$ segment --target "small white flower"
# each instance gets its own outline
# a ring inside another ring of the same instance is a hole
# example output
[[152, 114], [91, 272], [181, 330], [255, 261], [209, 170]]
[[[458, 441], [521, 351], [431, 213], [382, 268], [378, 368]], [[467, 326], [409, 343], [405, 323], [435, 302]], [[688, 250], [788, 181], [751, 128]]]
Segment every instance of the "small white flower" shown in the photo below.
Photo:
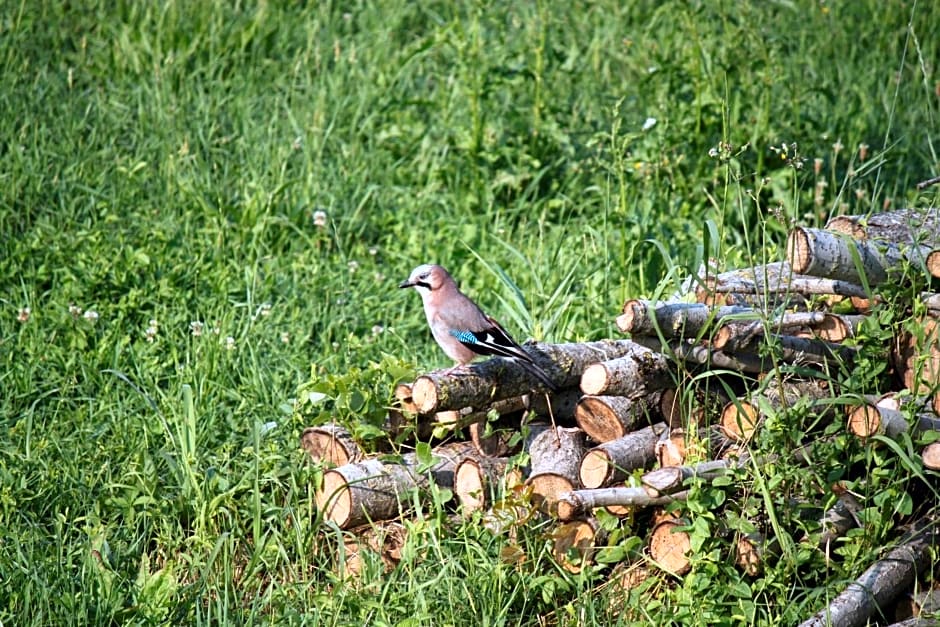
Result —
[[68, 308], [69, 313], [73, 318], [77, 319], [81, 316], [83, 312], [82, 308], [78, 306], [71, 302]]
[[313, 221], [314, 225], [318, 228], [326, 228], [327, 224], [327, 216], [326, 211], [318, 210], [313, 213]]
[[372, 327], [371, 331], [373, 336], [376, 336], [384, 332], [384, 328], [381, 324], [377, 324]]
[[717, 147], [713, 147], [709, 149], [708, 153], [709, 157], [715, 158], [719, 156], [719, 151]]
[[234, 350], [236, 347], [236, 343], [234, 337], [228, 336], [224, 339], [223, 344], [226, 350]]
[[657, 123], [656, 118], [648, 117], [643, 124], [642, 129], [643, 131], [647, 131], [653, 128]]
[[189, 326], [190, 326], [191, 335], [195, 337], [200, 337], [203, 333], [204, 328], [205, 324], [200, 321], [191, 321]]
[[85, 320], [93, 324], [99, 319], [99, 314], [94, 310], [88, 310], [84, 312], [83, 317]]
[[368, 253], [372, 256], [376, 256], [378, 253], [378, 249], [376, 246], [372, 246], [368, 248]]
[[350, 260], [348, 263], [348, 268], [351, 273], [355, 273], [357, 271], [359, 267], [359, 263], [355, 260]]
[[280, 336], [282, 343], [287, 344], [290, 342], [290, 334], [287, 332], [282, 332]]
[[17, 318], [19, 322], [23, 323], [27, 322], [30, 318], [31, 314], [31, 307], [24, 307], [19, 310]]

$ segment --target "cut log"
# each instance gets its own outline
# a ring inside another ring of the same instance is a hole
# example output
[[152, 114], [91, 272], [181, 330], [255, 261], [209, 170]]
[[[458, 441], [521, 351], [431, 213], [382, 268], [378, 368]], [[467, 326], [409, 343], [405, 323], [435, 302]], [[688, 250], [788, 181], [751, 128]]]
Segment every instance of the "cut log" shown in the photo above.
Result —
[[663, 391], [659, 403], [659, 412], [665, 422], [672, 428], [682, 428], [694, 430], [699, 427], [714, 423], [719, 420], [724, 405], [730, 400], [724, 389], [712, 380], [711, 384], [683, 385], [679, 388], [668, 389]]
[[659, 521], [653, 528], [650, 537], [649, 548], [650, 556], [654, 563], [666, 572], [678, 576], [688, 573], [691, 568], [691, 562], [689, 558], [691, 551], [691, 541], [688, 532], [679, 529], [687, 525], [686, 521], [673, 518], [667, 518]]
[[629, 433], [617, 439], [605, 442], [586, 452], [580, 462], [579, 475], [581, 484], [588, 488], [597, 488], [621, 482], [634, 470], [651, 467], [656, 460], [655, 453], [656, 443], [669, 431], [664, 422]]
[[761, 406], [765, 403], [772, 410], [781, 411], [805, 399], [813, 401], [821, 419], [832, 415], [832, 406], [819, 402], [829, 397], [830, 392], [825, 380], [792, 380], [767, 387], [761, 394], [750, 396], [746, 399], [738, 399], [725, 405], [721, 418], [721, 425], [726, 436], [735, 441], [746, 441], [750, 439], [763, 418]]
[[340, 561], [341, 575], [360, 576], [365, 566], [366, 557], [365, 553], [370, 552], [374, 554], [382, 561], [385, 573], [390, 572], [401, 560], [402, 552], [407, 536], [407, 531], [404, 525], [397, 521], [380, 521], [375, 523], [362, 526], [344, 533], [343, 552]]
[[534, 503], [541, 509], [550, 513], [554, 513], [559, 494], [580, 488], [579, 471], [580, 463], [585, 447], [584, 433], [578, 428], [550, 427], [534, 437], [528, 447], [531, 464], [531, 472], [524, 485], [531, 487]]
[[354, 527], [373, 521], [393, 519], [401, 513], [402, 509], [410, 506], [409, 497], [414, 491], [428, 488], [431, 481], [449, 488], [453, 487], [453, 475], [457, 462], [461, 459], [472, 454], [473, 448], [468, 442], [438, 447], [433, 452], [433, 465], [425, 471], [413, 454], [402, 456], [400, 462], [371, 459], [334, 468], [324, 473], [322, 487], [316, 494], [317, 509], [323, 514], [324, 519], [344, 529]]
[[644, 398], [631, 399], [621, 396], [583, 396], [577, 405], [575, 416], [578, 426], [590, 437], [597, 442], [604, 443], [621, 437], [634, 430], [640, 423], [650, 423], [650, 402]]
[[940, 442], [932, 442], [924, 447], [922, 451], [922, 459], [925, 468], [936, 471], [940, 471]]
[[675, 303], [655, 304], [649, 301], [632, 299], [625, 302], [622, 313], [616, 320], [619, 330], [625, 333], [670, 338], [682, 337], [689, 338], [701, 337], [704, 329], [726, 317], [736, 315], [758, 315], [757, 311], [749, 307], [723, 307], [715, 308], [699, 303]]
[[630, 398], [637, 398], [673, 386], [673, 370], [665, 356], [636, 344], [637, 348], [631, 354], [611, 360], [596, 363], [589, 366], [583, 372], [580, 383], [581, 392], [588, 395], [624, 396]]
[[877, 561], [832, 601], [828, 606], [803, 623], [800, 627], [852, 627], [864, 625], [879, 611], [883, 613], [888, 604], [911, 586], [917, 577], [931, 562], [931, 548], [938, 542], [937, 524], [932, 521], [921, 521], [903, 542], [888, 552], [885, 557]]
[[935, 278], [940, 278], [940, 249], [934, 249], [927, 255], [926, 262], [926, 266], [929, 273]]
[[849, 235], [857, 239], [881, 240], [906, 245], [922, 244], [940, 248], [940, 208], [905, 208], [870, 215], [836, 216], [830, 219], [825, 229]]
[[768, 371], [776, 365], [772, 360], [760, 357], [755, 353], [748, 353], [730, 354], [714, 350], [708, 347], [697, 344], [692, 344], [684, 340], [674, 340], [664, 344], [657, 338], [649, 336], [634, 336], [633, 341], [649, 348], [654, 351], [668, 354], [672, 359], [707, 365], [739, 372], [756, 374]]
[[685, 462], [687, 455], [687, 450], [686, 441], [687, 433], [685, 429], [677, 428], [668, 430], [668, 437], [660, 438], [656, 443], [654, 450], [655, 457], [659, 465], [665, 467], [680, 466]]
[[915, 334], [904, 330], [898, 337], [892, 355], [895, 367], [902, 379], [904, 386], [916, 394], [933, 394], [940, 390], [940, 324], [935, 318], [926, 317], [921, 320]]
[[553, 539], [553, 556], [557, 563], [570, 572], [577, 573], [590, 563], [598, 545], [602, 544], [606, 538], [606, 532], [595, 519], [590, 518], [583, 520], [575, 520], [563, 523], [554, 529], [551, 535]]
[[[903, 412], [875, 404], [864, 403], [860, 405], [851, 406], [847, 407], [849, 431], [858, 437], [865, 438], [875, 435], [884, 435], [895, 440], [900, 434], [910, 431], [912, 426]], [[940, 419], [933, 415], [922, 414], [915, 417], [913, 432], [918, 433], [925, 431], [940, 430]]]
[[301, 444], [313, 460], [329, 466], [339, 466], [360, 461], [364, 455], [363, 451], [353, 438], [348, 430], [338, 425], [332, 424], [305, 428], [301, 438]]
[[787, 259], [797, 273], [823, 277], [854, 283], [862, 283], [863, 277], [869, 286], [876, 286], [892, 279], [902, 278], [905, 263], [922, 264], [930, 249], [922, 246], [902, 246], [889, 242], [853, 239], [845, 235], [819, 229], [796, 227], [788, 235], [786, 247]]
[[[429, 373], [418, 378], [412, 388], [413, 399], [420, 413], [429, 413], [466, 407], [483, 407], [495, 401], [524, 394], [538, 388], [531, 376], [522, 366], [501, 358], [495, 358], [470, 366], [458, 374], [441, 371]], [[616, 358], [637, 350], [635, 344], [629, 340], [609, 340], [596, 342], [561, 344], [528, 344], [524, 347], [537, 363], [545, 370], [560, 389], [576, 387], [584, 370], [589, 364]]]
[[761, 300], [773, 296], [811, 296], [826, 295], [849, 296], [866, 296], [863, 288], [855, 283], [815, 276], [808, 276], [795, 271], [788, 262], [774, 262], [768, 264], [726, 272], [707, 279], [697, 293], [699, 302], [707, 302], [707, 295], [727, 295], [736, 294], [756, 299], [756, 305], [763, 307], [767, 304]]
[[454, 492], [461, 505], [462, 513], [468, 515], [475, 511], [480, 511], [492, 503], [511, 488], [522, 483], [521, 472], [515, 469], [509, 469], [508, 458], [476, 457], [467, 457], [459, 462], [454, 473]]
[[561, 494], [557, 503], [557, 515], [560, 520], [571, 520], [589, 515], [595, 508], [629, 508], [661, 506], [679, 500], [687, 499], [688, 491], [683, 491], [668, 495], [651, 496], [649, 489], [642, 487], [611, 487], [605, 488], [588, 489], [571, 491]]
[[650, 492], [652, 496], [672, 494], [684, 489], [686, 481], [693, 478], [709, 481], [722, 476], [727, 476], [732, 469], [741, 465], [744, 460], [714, 460], [687, 466], [664, 467], [650, 471], [643, 475], [641, 482]]

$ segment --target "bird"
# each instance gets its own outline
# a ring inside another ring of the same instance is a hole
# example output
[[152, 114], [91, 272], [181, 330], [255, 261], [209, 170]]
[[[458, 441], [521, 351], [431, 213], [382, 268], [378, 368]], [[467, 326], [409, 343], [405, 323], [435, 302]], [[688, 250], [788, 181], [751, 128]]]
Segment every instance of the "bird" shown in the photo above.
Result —
[[451, 370], [455, 371], [467, 365], [479, 356], [499, 356], [517, 363], [551, 391], [557, 391], [558, 387], [546, 373], [520, 346], [497, 321], [483, 312], [481, 308], [460, 290], [451, 275], [441, 265], [423, 264], [414, 269], [407, 280], [400, 284], [399, 288], [415, 288], [421, 296], [426, 317], [434, 338], [445, 353], [457, 363]]

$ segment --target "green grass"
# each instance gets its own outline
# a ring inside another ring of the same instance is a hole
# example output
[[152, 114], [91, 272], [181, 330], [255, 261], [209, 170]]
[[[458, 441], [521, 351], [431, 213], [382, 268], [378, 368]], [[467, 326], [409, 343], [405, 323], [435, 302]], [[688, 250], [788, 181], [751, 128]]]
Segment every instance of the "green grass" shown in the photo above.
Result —
[[[714, 624], [717, 618], [767, 624], [811, 614], [862, 559], [825, 579], [782, 567], [751, 583], [719, 559], [703, 563], [688, 580], [618, 603], [602, 572], [563, 574], [547, 559], [544, 528], [521, 533], [529, 560], [523, 569], [499, 562], [506, 539], [449, 521], [435, 507], [413, 525], [404, 561], [391, 575], [371, 567], [359, 581], [342, 581], [331, 568], [338, 537], [321, 529], [310, 487], [318, 472], [299, 451], [298, 436], [309, 421], [333, 415], [369, 432], [399, 376], [447, 364], [424, 328], [417, 299], [394, 288], [419, 262], [441, 262], [518, 336], [567, 341], [614, 337], [613, 318], [624, 298], [653, 294], [714, 255], [728, 265], [778, 256], [790, 221], [816, 226], [831, 214], [937, 202], [936, 192], [913, 193], [913, 184], [938, 172], [940, 12], [931, 2], [785, 2], [417, 3], [392, 0], [376, 4], [110, 3], [6, 2], [0, 18], [0, 390], [0, 621], [4, 624], [535, 624], [540, 614], [567, 625], [620, 620]], [[300, 416], [293, 399], [312, 386], [330, 391], [332, 402]], [[314, 212], [326, 212], [327, 226], [314, 225]]]

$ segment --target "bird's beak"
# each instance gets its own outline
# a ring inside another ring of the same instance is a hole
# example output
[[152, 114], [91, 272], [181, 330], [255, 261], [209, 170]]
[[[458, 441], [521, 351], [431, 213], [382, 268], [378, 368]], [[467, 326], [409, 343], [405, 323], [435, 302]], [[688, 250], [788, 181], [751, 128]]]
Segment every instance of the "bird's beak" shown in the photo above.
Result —
[[406, 288], [413, 287], [415, 284], [410, 281], [411, 280], [407, 280], [401, 283], [397, 286], [401, 289]]

